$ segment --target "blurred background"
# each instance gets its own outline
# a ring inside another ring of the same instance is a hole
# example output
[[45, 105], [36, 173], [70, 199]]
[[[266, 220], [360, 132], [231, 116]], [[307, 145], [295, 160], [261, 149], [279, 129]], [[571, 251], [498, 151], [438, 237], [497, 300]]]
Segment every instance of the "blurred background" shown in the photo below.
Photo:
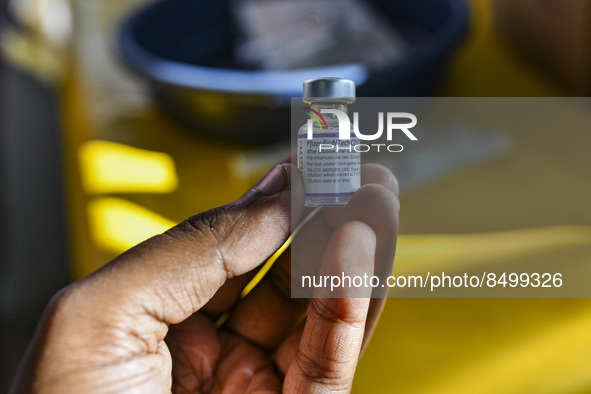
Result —
[[[357, 82], [359, 96], [523, 97], [587, 96], [591, 86], [591, 3], [586, 0], [397, 0], [391, 1], [327, 0], [317, 1], [257, 0], [207, 1], [167, 0], [156, 3], [140, 0], [2, 0], [0, 8], [0, 339], [0, 392], [7, 388], [43, 308], [56, 290], [100, 267], [122, 251], [196, 213], [235, 200], [273, 164], [289, 152], [289, 97], [301, 95], [302, 80], [322, 76], [344, 76]], [[421, 261], [511, 262], [558, 260], [591, 263], [591, 185], [589, 178], [591, 136], [588, 129], [559, 130], [541, 123], [475, 135], [471, 146], [457, 145], [467, 134], [449, 132], [429, 148], [438, 154], [437, 170], [409, 165], [400, 168], [402, 215], [396, 265]], [[391, 299], [358, 370], [355, 384], [357, 392], [387, 393], [591, 393], [591, 303], [584, 299]], [[576, 104], [565, 109], [569, 116], [589, 120], [589, 106]], [[477, 149], [478, 155], [461, 155], [467, 149]]]

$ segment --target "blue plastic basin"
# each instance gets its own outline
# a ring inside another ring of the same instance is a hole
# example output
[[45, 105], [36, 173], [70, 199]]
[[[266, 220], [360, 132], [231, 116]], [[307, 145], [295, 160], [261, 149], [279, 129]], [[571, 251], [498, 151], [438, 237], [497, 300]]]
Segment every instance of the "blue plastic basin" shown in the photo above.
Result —
[[233, 37], [228, 0], [166, 0], [150, 5], [129, 18], [122, 27], [119, 37], [119, 49], [125, 62], [146, 78], [164, 110], [174, 118], [194, 131], [209, 136], [245, 142], [261, 143], [289, 137], [290, 122], [289, 109], [291, 97], [301, 96], [302, 84], [305, 79], [329, 76], [348, 78], [356, 82], [358, 96], [430, 96], [435, 94], [440, 86], [451, 58], [466, 34], [469, 20], [467, 6], [464, 0], [373, 0], [375, 5], [397, 28], [410, 44], [407, 56], [401, 61], [384, 68], [370, 71], [361, 63], [291, 70], [256, 70], [240, 69], [232, 58]]

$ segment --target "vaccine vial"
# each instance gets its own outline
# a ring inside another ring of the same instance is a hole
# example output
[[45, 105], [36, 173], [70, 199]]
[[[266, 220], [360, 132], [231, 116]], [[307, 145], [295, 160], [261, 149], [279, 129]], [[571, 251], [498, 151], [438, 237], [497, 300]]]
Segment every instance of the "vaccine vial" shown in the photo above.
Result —
[[297, 152], [298, 166], [303, 175], [305, 186], [305, 206], [310, 207], [339, 206], [346, 205], [354, 194], [360, 187], [361, 156], [358, 150], [359, 140], [352, 131], [351, 124], [348, 117], [347, 106], [355, 101], [355, 85], [353, 81], [341, 78], [319, 78], [305, 81], [303, 87], [303, 100], [306, 105], [305, 110], [310, 119], [298, 130], [298, 148]]

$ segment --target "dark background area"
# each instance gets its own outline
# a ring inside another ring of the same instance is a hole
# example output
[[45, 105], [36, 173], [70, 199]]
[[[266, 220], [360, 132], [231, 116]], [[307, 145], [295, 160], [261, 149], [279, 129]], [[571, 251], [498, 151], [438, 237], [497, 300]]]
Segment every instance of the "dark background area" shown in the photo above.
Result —
[[[66, 242], [62, 166], [60, 161], [61, 143], [56, 93], [52, 88], [43, 84], [27, 73], [6, 64], [0, 55], [0, 366], [0, 392], [7, 392], [10, 383], [22, 354], [48, 299], [69, 281], [69, 266]], [[0, 30], [6, 26], [6, 0], [0, 0]]]

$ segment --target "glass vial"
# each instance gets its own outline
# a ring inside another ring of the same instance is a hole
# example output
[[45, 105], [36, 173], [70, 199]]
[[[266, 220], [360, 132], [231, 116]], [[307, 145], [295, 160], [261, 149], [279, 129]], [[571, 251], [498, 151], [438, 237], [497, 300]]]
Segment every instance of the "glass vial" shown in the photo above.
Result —
[[[361, 161], [360, 154], [356, 149], [359, 144], [359, 139], [353, 134], [347, 111], [347, 105], [355, 101], [355, 85], [353, 81], [340, 78], [319, 78], [305, 81], [303, 91], [303, 101], [307, 104], [306, 111], [309, 116], [308, 122], [298, 130], [298, 166], [303, 175], [305, 186], [305, 206], [310, 207], [337, 206], [346, 205], [360, 186], [360, 172]], [[338, 138], [346, 135], [350, 138]], [[347, 128], [341, 132], [340, 128]]]

